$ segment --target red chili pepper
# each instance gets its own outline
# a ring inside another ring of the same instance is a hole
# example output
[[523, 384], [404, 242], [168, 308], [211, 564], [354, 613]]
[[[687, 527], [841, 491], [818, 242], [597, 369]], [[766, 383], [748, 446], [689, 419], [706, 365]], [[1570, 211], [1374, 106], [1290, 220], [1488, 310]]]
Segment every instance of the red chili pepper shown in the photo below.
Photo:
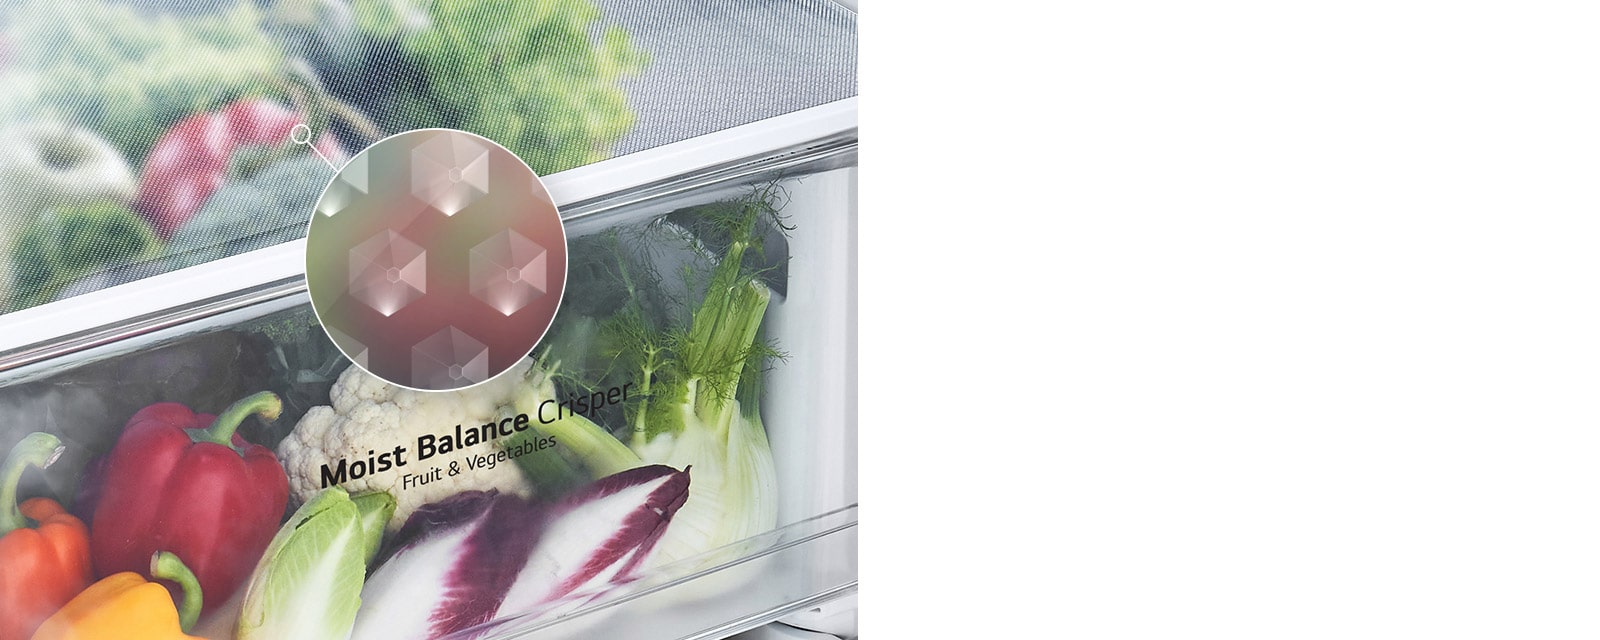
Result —
[[[279, 146], [292, 143], [291, 134], [294, 127], [305, 122], [300, 114], [272, 101], [264, 99], [248, 99], [232, 103], [216, 112], [194, 114], [176, 123], [154, 145], [144, 165], [134, 207], [163, 240], [169, 239], [177, 229], [199, 211], [204, 203], [226, 180], [233, 153], [246, 146]], [[336, 162], [345, 155], [333, 135], [325, 133], [315, 143], [316, 149]]]
[[102, 578], [123, 571], [139, 572], [149, 578], [149, 558], [160, 550], [178, 554], [197, 576], [209, 610], [228, 601], [250, 573], [275, 534], [286, 510], [288, 490], [286, 474], [270, 449], [244, 441], [235, 431], [244, 417], [255, 413], [271, 421], [281, 412], [281, 401], [270, 392], [260, 392], [234, 403], [218, 416], [196, 414], [180, 403], [160, 403], [143, 408], [131, 418], [106, 460], [100, 498], [94, 514], [90, 543], [95, 573]]

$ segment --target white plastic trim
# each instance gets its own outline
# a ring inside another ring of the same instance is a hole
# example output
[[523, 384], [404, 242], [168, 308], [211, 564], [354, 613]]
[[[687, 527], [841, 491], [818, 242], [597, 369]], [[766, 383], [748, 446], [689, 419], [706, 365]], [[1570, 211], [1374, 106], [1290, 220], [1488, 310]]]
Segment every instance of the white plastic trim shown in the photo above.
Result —
[[[169, 310], [304, 274], [304, 243], [302, 239], [162, 274], [0, 316], [0, 354], [42, 343], [59, 337], [104, 327], [119, 321]], [[543, 177], [544, 184], [558, 207], [640, 186], [671, 177], [850, 131], [856, 127], [856, 97], [823, 105], [630, 154]]]

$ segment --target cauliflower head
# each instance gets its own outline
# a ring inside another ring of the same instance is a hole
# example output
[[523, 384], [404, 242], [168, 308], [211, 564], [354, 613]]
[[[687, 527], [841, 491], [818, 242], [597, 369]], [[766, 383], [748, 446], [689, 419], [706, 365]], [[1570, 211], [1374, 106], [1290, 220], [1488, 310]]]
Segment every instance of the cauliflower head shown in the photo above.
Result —
[[[535, 488], [515, 463], [468, 470], [464, 464], [456, 477], [447, 473], [424, 484], [401, 485], [406, 474], [420, 475], [436, 465], [447, 469], [449, 460], [460, 459], [453, 453], [420, 462], [416, 461], [416, 442], [419, 435], [451, 433], [457, 423], [466, 428], [515, 414], [514, 398], [530, 387], [548, 386], [541, 371], [528, 378], [534, 361], [527, 357], [510, 370], [485, 383], [467, 389], [444, 392], [415, 391], [392, 385], [352, 365], [338, 377], [330, 392], [331, 406], [311, 407], [276, 451], [287, 473], [292, 496], [303, 504], [322, 489], [322, 465], [336, 466], [341, 459], [368, 461], [370, 451], [380, 455], [403, 445], [405, 465], [343, 481], [339, 486], [351, 494], [385, 490], [396, 499], [397, 508], [386, 529], [395, 533], [418, 508], [469, 490], [494, 490], [531, 498]], [[465, 450], [492, 453], [498, 445], [482, 444]]]

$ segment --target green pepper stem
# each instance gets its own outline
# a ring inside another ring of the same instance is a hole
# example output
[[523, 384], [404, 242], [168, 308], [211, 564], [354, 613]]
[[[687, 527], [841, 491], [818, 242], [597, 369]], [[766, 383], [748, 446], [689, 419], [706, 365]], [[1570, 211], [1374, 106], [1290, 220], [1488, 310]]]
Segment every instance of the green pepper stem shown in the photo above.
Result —
[[47, 468], [59, 458], [65, 448], [57, 437], [43, 432], [34, 432], [25, 437], [13, 448], [0, 468], [0, 536], [27, 526], [27, 521], [20, 510], [17, 498], [17, 489], [23, 474], [30, 465], [42, 469]]
[[280, 414], [282, 409], [281, 400], [274, 394], [268, 391], [262, 391], [246, 397], [233, 403], [218, 416], [209, 428], [190, 430], [191, 437], [197, 442], [209, 442], [231, 447], [233, 435], [246, 416], [256, 414], [269, 421], [275, 420]]
[[178, 610], [181, 628], [186, 634], [192, 630], [199, 617], [203, 604], [203, 595], [197, 578], [189, 568], [172, 552], [162, 551], [152, 555], [150, 572], [153, 577], [176, 582], [182, 590], [182, 601]]

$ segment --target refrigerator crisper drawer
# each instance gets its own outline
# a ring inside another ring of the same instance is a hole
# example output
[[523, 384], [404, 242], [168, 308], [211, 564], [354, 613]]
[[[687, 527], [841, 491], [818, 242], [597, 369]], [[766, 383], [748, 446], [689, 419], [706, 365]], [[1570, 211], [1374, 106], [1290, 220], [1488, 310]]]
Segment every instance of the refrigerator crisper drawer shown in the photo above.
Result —
[[[856, 588], [855, 239], [855, 144], [853, 100], [824, 114], [796, 114], [546, 177], [565, 219], [572, 258], [567, 288], [554, 326], [530, 358], [532, 370], [547, 373], [558, 398], [633, 375], [637, 345], [616, 338], [628, 327], [648, 326], [669, 350], [682, 344], [697, 301], [707, 298], [706, 277], [736, 238], [727, 223], [753, 207], [765, 207], [751, 234], [762, 249], [748, 253], [739, 272], [771, 293], [743, 374], [721, 383], [738, 384], [740, 406], [760, 406], [751, 420], [764, 429], [772, 456], [773, 495], [750, 495], [748, 508], [770, 514], [750, 536], [686, 554], [676, 515], [660, 541], [679, 533], [672, 561], [658, 561], [664, 546], [624, 579], [591, 582], [518, 611], [504, 605], [486, 622], [452, 633], [449, 638], [723, 638], [850, 596]], [[49, 468], [24, 473], [18, 495], [55, 497], [86, 519], [97, 537], [95, 516], [115, 507], [94, 503], [105, 488], [97, 483], [131, 416], [153, 403], [181, 403], [201, 413], [218, 413], [235, 400], [265, 389], [282, 398], [283, 412], [275, 421], [247, 418], [237, 431], [245, 440], [272, 448], [292, 478], [305, 470], [292, 466], [284, 446], [309, 414], [325, 413], [340, 377], [360, 376], [321, 331], [307, 300], [296, 242], [0, 317], [0, 452], [8, 451], [32, 431], [59, 437], [65, 450]], [[561, 445], [547, 467], [517, 464], [532, 504], [549, 504], [580, 492], [599, 474], [576, 449]], [[398, 515], [366, 573], [369, 588], [407, 540], [426, 539], [435, 520], [423, 518], [402, 532]], [[240, 586], [231, 602], [208, 605], [194, 635], [231, 639], [246, 586]], [[591, 411], [594, 423], [626, 444], [645, 413], [630, 404]], [[374, 471], [356, 488], [377, 486], [397, 495], [418, 490]], [[698, 478], [735, 478], [736, 472], [708, 464], [688, 470], [691, 502]], [[365, 590], [356, 625], [371, 624], [362, 617], [386, 596]], [[292, 480], [286, 517], [307, 499]], [[504, 488], [475, 485], [470, 472], [458, 479], [466, 490]], [[426, 508], [403, 494], [398, 501], [401, 511]], [[450, 500], [441, 493], [426, 493], [430, 506]], [[404, 433], [436, 431], [455, 425], [430, 425]]]

